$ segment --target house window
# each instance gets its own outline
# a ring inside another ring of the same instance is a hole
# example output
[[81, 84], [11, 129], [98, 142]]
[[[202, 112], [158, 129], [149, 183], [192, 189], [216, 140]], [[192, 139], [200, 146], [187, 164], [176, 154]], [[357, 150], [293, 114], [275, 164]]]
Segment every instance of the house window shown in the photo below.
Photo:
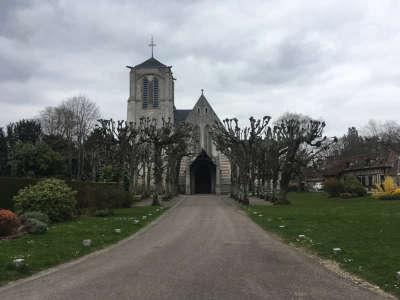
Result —
[[366, 176], [361, 176], [361, 184], [364, 186], [366, 186]]
[[143, 108], [146, 109], [148, 105], [148, 89], [149, 83], [147, 78], [145, 78], [143, 79], [142, 88], [143, 104]]
[[153, 107], [158, 107], [159, 105], [159, 88], [158, 79], [156, 78], [154, 78], [152, 86], [152, 99]]
[[370, 187], [374, 185], [373, 180], [373, 176], [369, 175], [368, 178], [368, 186]]

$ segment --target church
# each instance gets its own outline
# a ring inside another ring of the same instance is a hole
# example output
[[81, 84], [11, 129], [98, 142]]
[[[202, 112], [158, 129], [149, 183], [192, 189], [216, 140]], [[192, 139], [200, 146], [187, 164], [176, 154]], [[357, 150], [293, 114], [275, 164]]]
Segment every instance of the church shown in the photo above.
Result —
[[177, 109], [175, 106], [174, 91], [175, 79], [172, 72], [172, 67], [164, 64], [154, 58], [153, 51], [154, 42], [151, 42], [152, 54], [150, 58], [143, 62], [134, 66], [127, 66], [130, 70], [130, 88], [127, 109], [127, 122], [137, 122], [143, 117], [155, 119], [160, 123], [162, 119], [170, 119], [173, 123], [186, 122], [193, 126], [193, 134], [196, 135], [197, 145], [193, 145], [192, 154], [183, 158], [180, 168], [179, 177], [179, 192], [186, 194], [206, 193], [224, 194], [230, 192], [230, 163], [226, 156], [219, 152], [212, 140], [210, 133], [212, 127], [219, 119], [202, 91], [200, 96], [192, 109]]

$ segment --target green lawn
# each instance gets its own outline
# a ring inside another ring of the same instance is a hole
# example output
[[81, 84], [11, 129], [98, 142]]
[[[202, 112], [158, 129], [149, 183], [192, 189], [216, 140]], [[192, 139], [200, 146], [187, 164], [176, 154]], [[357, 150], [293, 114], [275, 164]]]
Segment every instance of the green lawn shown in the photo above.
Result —
[[[277, 233], [285, 240], [298, 246], [309, 248], [323, 257], [337, 261], [343, 269], [356, 274], [387, 291], [400, 297], [400, 281], [396, 279], [396, 272], [400, 271], [400, 201], [380, 201], [368, 197], [364, 198], [346, 199], [328, 198], [324, 193], [292, 193], [288, 195], [292, 204], [285, 206], [253, 206], [247, 209], [249, 216], [264, 229]], [[340, 252], [335, 254], [332, 248], [342, 248]], [[299, 235], [306, 235], [300, 238]]]
[[[135, 208], [116, 209], [113, 216], [104, 218], [98, 217], [81, 217], [73, 221], [51, 225], [47, 233], [40, 235], [26, 235], [20, 238], [12, 240], [0, 240], [0, 285], [4, 284], [9, 281], [17, 279], [84, 255], [116, 242], [132, 234], [159, 216], [163, 210], [152, 207], [133, 207]], [[27, 270], [23, 271], [14, 269], [9, 267], [14, 258], [24, 258], [27, 264]], [[85, 248], [82, 244], [83, 239], [92, 239], [92, 246]], [[141, 221], [137, 224], [133, 223], [135, 218]], [[116, 233], [113, 229], [120, 229], [121, 233]], [[142, 216], [146, 216], [145, 220]]]

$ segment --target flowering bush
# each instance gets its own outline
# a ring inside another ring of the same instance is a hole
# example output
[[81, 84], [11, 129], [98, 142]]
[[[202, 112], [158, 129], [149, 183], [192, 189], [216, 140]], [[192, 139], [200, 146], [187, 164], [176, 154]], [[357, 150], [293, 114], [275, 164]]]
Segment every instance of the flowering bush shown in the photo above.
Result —
[[9, 210], [4, 209], [0, 209], [0, 236], [6, 236], [15, 233], [20, 225], [20, 222], [16, 214]]
[[42, 181], [35, 185], [27, 187], [19, 191], [19, 192], [14, 198], [16, 210], [21, 213], [36, 211], [44, 213], [48, 216], [51, 221], [64, 221], [72, 218], [74, 214], [76, 205], [75, 192], [69, 187], [68, 187], [64, 181], [56, 179], [48, 179]]
[[384, 181], [383, 185], [376, 186], [376, 189], [373, 190], [373, 197], [377, 199], [384, 200], [400, 200], [400, 188], [396, 186], [394, 182], [392, 177], [386, 177]]

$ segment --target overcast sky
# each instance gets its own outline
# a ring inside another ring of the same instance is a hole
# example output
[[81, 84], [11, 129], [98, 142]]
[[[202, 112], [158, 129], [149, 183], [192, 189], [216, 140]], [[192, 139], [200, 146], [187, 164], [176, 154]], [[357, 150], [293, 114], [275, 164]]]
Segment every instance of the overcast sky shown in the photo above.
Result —
[[200, 89], [204, 88], [206, 96], [220, 117], [235, 116], [244, 119], [250, 116], [270, 115], [276, 118], [286, 111], [298, 112], [326, 120], [329, 134], [341, 134], [350, 126], [363, 126], [372, 118], [379, 120], [400, 120], [400, 1], [333, 0], [241, 1], [102, 1], [22, 1], [2, 0], [0, 6], [0, 127], [17, 119], [35, 117], [44, 107], [57, 105], [66, 98], [78, 94], [84, 94], [97, 103], [104, 118], [125, 119], [128, 94], [128, 70], [124, 66], [138, 64], [150, 57], [149, 38], [153, 34], [156, 44], [155, 57], [165, 64], [172, 65], [176, 79], [175, 102], [176, 108], [191, 108], [200, 95]]

